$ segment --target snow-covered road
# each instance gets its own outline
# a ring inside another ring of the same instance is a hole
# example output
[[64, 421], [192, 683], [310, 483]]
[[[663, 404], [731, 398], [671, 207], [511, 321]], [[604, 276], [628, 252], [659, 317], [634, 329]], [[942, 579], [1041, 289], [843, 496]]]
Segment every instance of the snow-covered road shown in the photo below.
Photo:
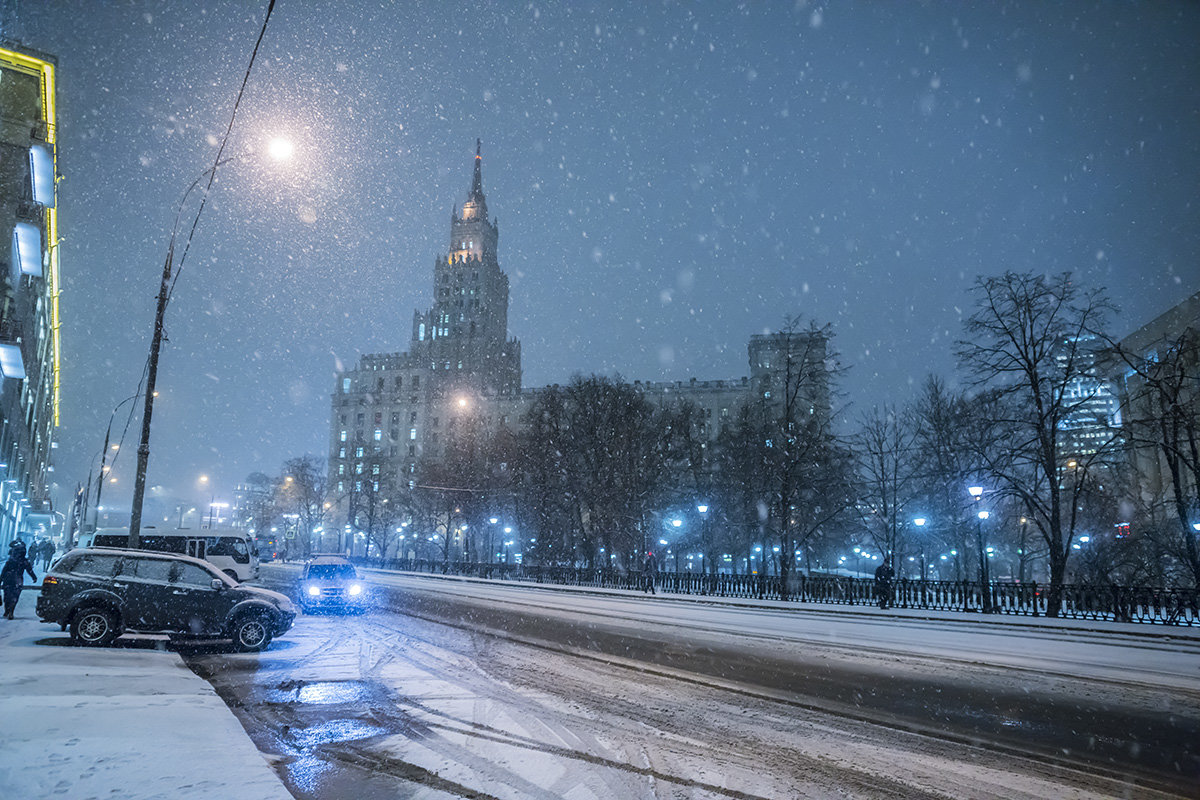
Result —
[[[359, 617], [307, 616], [266, 654], [255, 657], [195, 654], [188, 659], [231, 702], [260, 748], [279, 757], [285, 780], [302, 797], [689, 798], [908, 797], [1154, 797], [1147, 780], [1185, 797], [1196, 787], [1195, 744], [1200, 716], [1200, 644], [1195, 637], [1169, 640], [1129, 633], [1098, 634], [1044, 626], [1017, 630], [977, 623], [723, 604], [376, 573], [387, 609]], [[1077, 729], [1076, 740], [1048, 747], [1062, 727]], [[1158, 727], [1173, 743], [1145, 740]]]

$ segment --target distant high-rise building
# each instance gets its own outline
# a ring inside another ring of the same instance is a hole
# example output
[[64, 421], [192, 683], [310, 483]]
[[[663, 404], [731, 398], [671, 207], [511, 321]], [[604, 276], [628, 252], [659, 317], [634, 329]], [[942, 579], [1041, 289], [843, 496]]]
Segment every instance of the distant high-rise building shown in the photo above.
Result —
[[1106, 453], [1115, 453], [1119, 448], [1121, 420], [1120, 408], [1113, 384], [1100, 369], [1102, 350], [1098, 337], [1090, 336], [1063, 343], [1062, 351], [1071, 355], [1059, 355], [1058, 360], [1065, 370], [1068, 357], [1076, 362], [1071, 368], [1073, 376], [1065, 387], [1064, 398], [1069, 410], [1060, 427], [1059, 450], [1064, 458], [1087, 458]]
[[[461, 209], [451, 212], [449, 250], [434, 260], [432, 308], [415, 313], [408, 352], [364, 355], [356, 367], [339, 374], [332, 398], [328, 486], [335, 519], [349, 525], [358, 513], [373, 513], [382, 486], [417, 487], [430, 467], [438, 465], [453, 437], [472, 424], [492, 432], [518, 429], [538, 390], [521, 388], [521, 342], [508, 336], [509, 281], [498, 262], [498, 226], [489, 216], [482, 184], [482, 158], [478, 141], [471, 188]], [[821, 375], [808, 385], [801, 399], [808, 413], [829, 417], [830, 404], [825, 362], [827, 351], [825, 333], [802, 332], [755, 335], [749, 344], [750, 376], [731, 380], [633, 382], [649, 401], [662, 405], [688, 399], [700, 409], [699, 433], [714, 442], [723, 427], [733, 421], [740, 406], [751, 398], [768, 400], [788, 383], [787, 369]]]
[[0, 253], [0, 417], [0, 546], [19, 533], [26, 538], [40, 528], [49, 529], [50, 515], [48, 489], [54, 431], [58, 423], [60, 361], [59, 274], [57, 208], [55, 58], [0, 39], [0, 225], [10, 236], [11, 248]]

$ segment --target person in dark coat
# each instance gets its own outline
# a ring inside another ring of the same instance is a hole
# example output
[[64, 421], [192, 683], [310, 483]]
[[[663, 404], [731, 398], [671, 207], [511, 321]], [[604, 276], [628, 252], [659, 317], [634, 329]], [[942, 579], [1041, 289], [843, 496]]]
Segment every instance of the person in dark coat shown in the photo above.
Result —
[[874, 576], [877, 601], [880, 608], [883, 609], [889, 608], [892, 604], [892, 584], [894, 576], [894, 571], [888, 560], [885, 559], [876, 570]]
[[32, 563], [27, 559], [25, 543], [18, 539], [10, 543], [8, 558], [0, 572], [0, 588], [3, 592], [4, 618], [11, 620], [14, 618], [14, 611], [21, 593], [24, 573], [28, 572], [32, 580], [36, 582], [38, 578], [34, 572]]
[[54, 543], [50, 538], [45, 538], [41, 544], [40, 555], [43, 571], [48, 570], [56, 550]]
[[648, 551], [643, 566], [643, 591], [651, 594], [655, 594], [655, 583], [658, 566], [657, 559], [652, 551]]

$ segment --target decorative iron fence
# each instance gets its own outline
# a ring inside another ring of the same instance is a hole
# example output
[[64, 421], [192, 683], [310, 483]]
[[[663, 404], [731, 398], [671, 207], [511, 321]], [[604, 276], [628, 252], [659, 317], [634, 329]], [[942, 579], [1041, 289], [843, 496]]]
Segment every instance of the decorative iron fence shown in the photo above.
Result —
[[[791, 575], [785, 585], [779, 576], [657, 572], [654, 577], [656, 589], [667, 593], [725, 598], [746, 598], [835, 605], [879, 605], [880, 597], [874, 580], [835, 576]], [[1072, 584], [1063, 586], [1060, 618], [1200, 627], [1200, 590], [1186, 589]], [[984, 592], [977, 581], [925, 581], [900, 579], [893, 582], [886, 603], [894, 608], [966, 612], [1035, 617], [1047, 615], [1046, 587], [1035, 583], [990, 583]], [[646, 582], [643, 572], [556, 566], [392, 559], [384, 563], [354, 559], [363, 564], [393, 570], [454, 575], [557, 585], [642, 590]]]

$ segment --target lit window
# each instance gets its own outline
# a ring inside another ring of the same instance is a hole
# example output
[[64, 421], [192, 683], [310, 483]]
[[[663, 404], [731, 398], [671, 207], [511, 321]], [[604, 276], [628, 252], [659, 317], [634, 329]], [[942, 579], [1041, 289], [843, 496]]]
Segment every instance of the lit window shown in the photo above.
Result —
[[344, 378], [342, 382], [342, 389], [343, 393], [349, 393], [351, 388], [351, 378]]
[[12, 241], [12, 255], [13, 263], [19, 266], [20, 273], [37, 277], [42, 277], [42, 242], [40, 229], [30, 223], [20, 222], [14, 226]]
[[346, 442], [348, 434], [347, 430], [340, 430], [340, 442]]
[[424, 341], [425, 337], [425, 324], [420, 322], [418, 332], [418, 341]]
[[417, 435], [417, 429], [414, 427], [410, 429], [410, 434], [409, 436], [410, 440], [415, 440]]
[[360, 446], [356, 448], [356, 457], [359, 458], [363, 457], [364, 451], [364, 447]]
[[0, 344], [0, 370], [4, 377], [22, 380], [26, 377], [21, 351], [17, 345], [11, 344]]
[[374, 440], [378, 442], [382, 440], [382, 429], [376, 428], [373, 435]]
[[33, 201], [45, 207], [54, 207], [54, 163], [50, 150], [45, 146], [38, 144], [30, 147], [30, 165]]

